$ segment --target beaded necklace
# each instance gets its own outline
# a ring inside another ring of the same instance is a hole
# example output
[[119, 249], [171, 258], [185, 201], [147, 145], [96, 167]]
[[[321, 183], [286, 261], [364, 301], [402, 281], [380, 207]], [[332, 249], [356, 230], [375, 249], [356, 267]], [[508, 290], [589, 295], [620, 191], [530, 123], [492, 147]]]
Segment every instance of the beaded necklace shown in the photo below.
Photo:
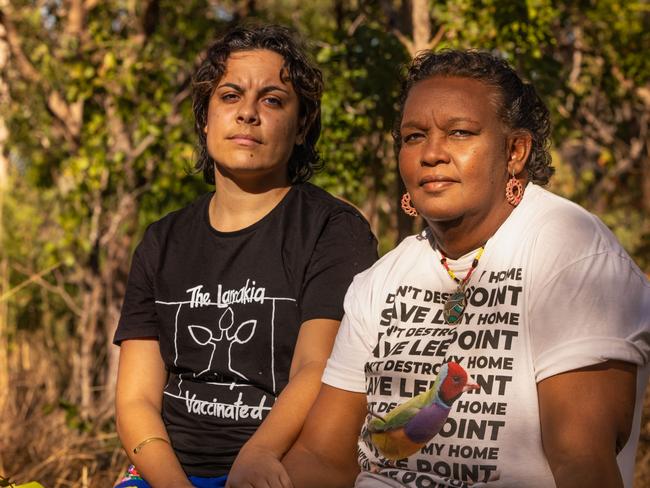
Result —
[[458, 285], [456, 291], [451, 294], [444, 304], [443, 313], [443, 317], [446, 323], [450, 325], [458, 324], [464, 312], [467, 305], [467, 301], [465, 291], [468, 281], [476, 268], [484, 250], [484, 246], [481, 246], [474, 258], [471, 266], [464, 278], [460, 280], [449, 267], [446, 256], [438, 249], [439, 252], [442, 257], [440, 261], [442, 265], [449, 275]]

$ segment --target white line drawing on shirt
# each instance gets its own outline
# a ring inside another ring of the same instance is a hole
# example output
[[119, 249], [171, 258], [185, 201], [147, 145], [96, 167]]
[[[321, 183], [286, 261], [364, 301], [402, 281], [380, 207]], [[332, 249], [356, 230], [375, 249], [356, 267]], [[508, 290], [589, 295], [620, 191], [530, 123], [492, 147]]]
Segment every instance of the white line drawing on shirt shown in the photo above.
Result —
[[224, 340], [224, 338], [229, 341], [228, 352], [228, 369], [235, 374], [248, 381], [247, 377], [232, 367], [232, 346], [235, 344], [246, 344], [253, 336], [257, 326], [257, 320], [252, 319], [242, 322], [233, 333], [232, 330], [235, 322], [233, 309], [229, 307], [220, 315], [218, 323], [219, 325], [216, 337], [209, 328], [198, 325], [189, 325], [188, 330], [193, 340], [198, 344], [205, 347], [209, 344], [213, 347], [210, 359], [205, 369], [198, 373], [193, 374], [196, 378], [211, 369], [214, 356], [216, 349], [216, 343]]
[[[295, 298], [263, 296], [262, 304], [270, 302], [271, 307], [270, 320], [271, 360], [270, 370], [273, 391], [275, 391], [277, 382], [276, 378], [275, 363], [275, 327], [277, 302], [296, 302]], [[171, 301], [157, 300], [154, 302], [159, 305], [170, 306], [177, 306], [174, 321], [174, 350], [175, 354], [173, 364], [177, 367], [179, 358], [178, 339], [178, 334], [183, 325], [180, 319], [181, 310], [188, 305], [191, 309], [192, 300]], [[230, 306], [225, 306], [221, 303], [212, 301], [208, 301], [201, 304], [201, 306], [216, 307], [219, 309], [230, 308]], [[195, 332], [203, 335], [203, 340], [207, 337], [208, 341], [213, 347], [213, 356], [215, 344], [210, 342], [210, 335], [215, 336], [208, 328], [209, 336], [204, 329], [203, 334], [195, 328]], [[177, 376], [177, 383], [178, 395], [183, 395], [183, 390], [182, 386], [183, 380], [182, 376]], [[244, 383], [228, 383], [231, 389], [250, 386]], [[224, 385], [226, 384], [218, 381], [214, 382], [211, 381], [207, 384]], [[190, 330], [190, 332], [197, 344], [201, 344], [194, 336]], [[238, 371], [233, 371], [231, 367], [231, 371], [243, 377]], [[204, 326], [197, 326], [206, 329]], [[254, 334], [251, 334], [250, 340]], [[197, 373], [192, 376], [198, 376]], [[231, 365], [229, 361], [229, 369]]]

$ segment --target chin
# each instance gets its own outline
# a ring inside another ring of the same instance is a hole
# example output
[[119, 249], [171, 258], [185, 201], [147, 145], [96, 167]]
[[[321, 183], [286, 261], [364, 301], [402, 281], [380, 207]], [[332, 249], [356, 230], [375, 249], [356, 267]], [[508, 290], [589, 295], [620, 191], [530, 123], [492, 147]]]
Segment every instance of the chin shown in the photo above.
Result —
[[288, 177], [288, 174], [286, 166], [279, 166], [270, 167], [263, 165], [248, 164], [246, 165], [239, 165], [221, 166], [221, 173], [233, 179], [249, 180], [253, 180], [257, 179], [264, 180], [269, 182], [273, 181], [277, 182]]
[[427, 222], [434, 223], [439, 223], [458, 220], [462, 218], [464, 214], [463, 210], [451, 208], [446, 208], [437, 206], [434, 208], [425, 208], [419, 213]]

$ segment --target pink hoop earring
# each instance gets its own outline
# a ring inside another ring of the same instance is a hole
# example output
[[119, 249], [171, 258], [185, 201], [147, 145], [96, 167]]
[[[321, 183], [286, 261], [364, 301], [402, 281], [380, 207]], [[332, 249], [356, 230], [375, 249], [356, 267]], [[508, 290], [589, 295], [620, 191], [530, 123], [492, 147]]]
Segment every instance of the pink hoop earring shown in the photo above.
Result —
[[514, 170], [511, 177], [508, 181], [506, 185], [506, 194], [505, 192], [506, 199], [512, 206], [516, 207], [521, 201], [523, 197], [524, 191], [523, 184], [519, 180], [515, 178]]
[[412, 217], [416, 217], [418, 214], [417, 210], [412, 206], [410, 194], [407, 192], [402, 195], [401, 201], [401, 208], [408, 216]]

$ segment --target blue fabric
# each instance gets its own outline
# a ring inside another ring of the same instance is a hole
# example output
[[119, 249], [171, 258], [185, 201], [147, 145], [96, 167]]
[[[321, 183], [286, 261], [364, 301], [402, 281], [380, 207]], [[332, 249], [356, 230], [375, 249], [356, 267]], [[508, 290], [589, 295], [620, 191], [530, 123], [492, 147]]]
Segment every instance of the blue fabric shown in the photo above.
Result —
[[[224, 488], [227, 480], [227, 475], [219, 477], [212, 477], [208, 478], [204, 477], [197, 477], [193, 476], [189, 477], [190, 482], [197, 488]], [[134, 479], [126, 479], [113, 487], [116, 488], [152, 488], [144, 479]]]
[[216, 478], [189, 477], [189, 479], [196, 488], [221, 488], [225, 487], [227, 479], [227, 475]]
[[129, 480], [125, 480], [114, 486], [114, 488], [151, 488], [147, 482], [142, 479], [131, 479]]

